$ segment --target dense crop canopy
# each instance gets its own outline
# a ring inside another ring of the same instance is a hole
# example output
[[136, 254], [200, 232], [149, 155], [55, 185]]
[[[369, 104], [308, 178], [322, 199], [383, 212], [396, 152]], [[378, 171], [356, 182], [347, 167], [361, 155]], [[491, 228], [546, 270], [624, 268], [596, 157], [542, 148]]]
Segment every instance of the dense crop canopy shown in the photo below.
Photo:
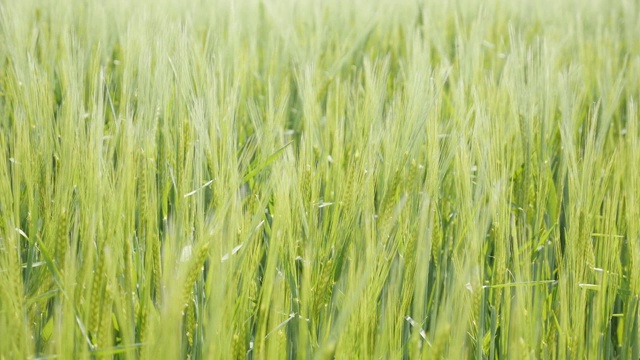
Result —
[[487, 0], [141, 0], [85, 1], [0, 0], [0, 359], [61, 358], [171, 359], [176, 358], [326, 359], [603, 358], [638, 359], [640, 352], [640, 129], [637, 109], [640, 93], [640, 5], [635, 0]]

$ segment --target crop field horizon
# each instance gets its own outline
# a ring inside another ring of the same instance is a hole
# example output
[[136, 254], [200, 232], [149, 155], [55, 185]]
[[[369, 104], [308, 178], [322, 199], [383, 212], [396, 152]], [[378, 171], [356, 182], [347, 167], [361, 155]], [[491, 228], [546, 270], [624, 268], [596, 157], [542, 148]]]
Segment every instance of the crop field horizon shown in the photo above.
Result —
[[0, 1], [0, 359], [640, 359], [640, 128], [637, 109], [640, 96], [640, 7], [639, 1], [473, 0], [212, 0]]

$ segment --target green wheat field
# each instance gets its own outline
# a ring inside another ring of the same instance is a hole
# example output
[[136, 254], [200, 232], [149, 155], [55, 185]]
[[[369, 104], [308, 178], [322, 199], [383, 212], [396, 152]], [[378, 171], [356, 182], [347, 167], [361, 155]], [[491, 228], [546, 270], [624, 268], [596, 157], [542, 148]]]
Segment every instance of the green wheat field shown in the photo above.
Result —
[[60, 0], [0, 0], [0, 359], [640, 359], [640, 3], [636, 0], [190, 0]]

